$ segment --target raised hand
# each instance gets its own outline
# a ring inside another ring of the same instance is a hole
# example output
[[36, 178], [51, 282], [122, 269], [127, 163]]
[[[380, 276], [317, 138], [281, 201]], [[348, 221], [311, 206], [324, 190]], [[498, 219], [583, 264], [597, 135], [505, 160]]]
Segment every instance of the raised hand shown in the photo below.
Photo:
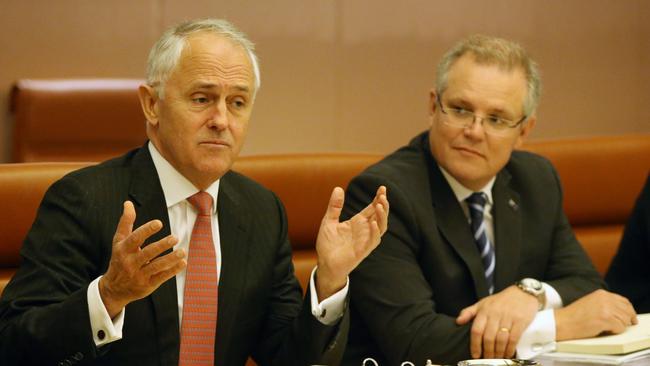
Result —
[[128, 303], [140, 299], [149, 295], [163, 283], [186, 267], [185, 254], [183, 250], [174, 251], [163, 256], [157, 257], [162, 253], [171, 248], [177, 243], [177, 239], [170, 235], [143, 248], [144, 241], [163, 227], [160, 220], [152, 220], [134, 230], [133, 226], [136, 216], [135, 210], [131, 201], [125, 201], [123, 213], [118, 224], [113, 240], [112, 254], [108, 269], [99, 282], [99, 290], [101, 298], [111, 318], [115, 317]]
[[473, 320], [470, 342], [470, 351], [473, 358], [508, 358], [513, 357], [521, 335], [534, 319], [538, 309], [538, 302], [535, 297], [524, 292], [515, 286], [511, 286], [498, 293], [489, 296], [462, 310], [456, 320], [457, 324], [462, 325]]
[[333, 190], [326, 213], [321, 223], [317, 239], [316, 246], [318, 257], [318, 267], [316, 277], [316, 288], [319, 300], [327, 298], [345, 286], [349, 273], [379, 244], [381, 236], [387, 228], [389, 206], [386, 194], [386, 187], [380, 186], [373, 201], [360, 212], [347, 221], [338, 222], [344, 202], [344, 190], [338, 187]]

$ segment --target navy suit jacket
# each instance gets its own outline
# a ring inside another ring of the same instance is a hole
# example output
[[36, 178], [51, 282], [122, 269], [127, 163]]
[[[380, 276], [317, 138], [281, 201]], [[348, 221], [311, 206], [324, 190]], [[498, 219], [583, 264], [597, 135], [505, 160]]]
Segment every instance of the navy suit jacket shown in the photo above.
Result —
[[[88, 284], [107, 270], [111, 254], [112, 238], [122, 212], [122, 203], [129, 199], [135, 204], [137, 219], [134, 228], [154, 219], [163, 221], [163, 229], [146, 242], [153, 242], [170, 234], [168, 214], [160, 182], [146, 145], [121, 157], [71, 173], [52, 185], [43, 199], [36, 218], [21, 251], [23, 264], [4, 291], [0, 304], [0, 365], [177, 365], [179, 350], [179, 324], [175, 277], [164, 283], [149, 296], [127, 305], [122, 339], [97, 349], [94, 345], [88, 312], [87, 295]], [[333, 326], [324, 326], [310, 314], [309, 297], [303, 306], [302, 292], [293, 270], [284, 207], [275, 195], [251, 180], [233, 172], [228, 172], [221, 179], [217, 205], [222, 255], [215, 361], [215, 365], [243, 365], [250, 354], [262, 365], [339, 364], [347, 332], [347, 312], [342, 321]]]
[[627, 222], [620, 245], [605, 278], [612, 291], [622, 294], [630, 300], [638, 313], [650, 313], [650, 267], [648, 263], [650, 256], [650, 175], [648, 175], [645, 185], [636, 202], [632, 214]]
[[[459, 360], [470, 359], [469, 345], [471, 324], [459, 327], [454, 321], [462, 309], [489, 295], [483, 265], [467, 219], [457, 199], [430, 152], [428, 134], [424, 133], [414, 138], [411, 142], [360, 174], [349, 185], [343, 214], [348, 217], [373, 195], [379, 185], [386, 185], [391, 206], [387, 232], [379, 246], [350, 276], [351, 324], [349, 344], [344, 358], [344, 365], [359, 365], [363, 357], [375, 357], [382, 364], [393, 365], [408, 360], [420, 365], [430, 359], [435, 363], [455, 364]], [[495, 292], [501, 291], [521, 278], [530, 277], [547, 282], [557, 290], [565, 305], [602, 286], [599, 275], [576, 239], [563, 211], [560, 182], [554, 169], [546, 159], [528, 152], [515, 151], [507, 164], [497, 175], [492, 192], [496, 260], [495, 277]]]

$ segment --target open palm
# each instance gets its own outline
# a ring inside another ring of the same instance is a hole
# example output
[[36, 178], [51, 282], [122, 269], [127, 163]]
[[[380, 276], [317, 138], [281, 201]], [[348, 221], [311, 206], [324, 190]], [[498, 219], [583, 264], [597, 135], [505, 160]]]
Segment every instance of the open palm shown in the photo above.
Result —
[[345, 285], [349, 273], [379, 244], [381, 236], [387, 229], [387, 225], [389, 205], [386, 196], [386, 188], [382, 186], [378, 189], [374, 200], [360, 212], [347, 221], [339, 222], [344, 200], [344, 191], [338, 187], [332, 192], [327, 211], [321, 223], [317, 239], [316, 248], [318, 255], [317, 290], [319, 297], [326, 297], [329, 292], [333, 293]]

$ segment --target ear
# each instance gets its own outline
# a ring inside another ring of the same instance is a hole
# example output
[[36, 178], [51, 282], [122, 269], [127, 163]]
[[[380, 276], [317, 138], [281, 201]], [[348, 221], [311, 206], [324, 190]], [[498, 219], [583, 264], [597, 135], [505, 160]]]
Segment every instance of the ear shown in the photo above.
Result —
[[515, 148], [521, 148], [524, 142], [528, 137], [534, 127], [536, 123], [536, 116], [534, 115], [530, 117], [529, 117], [527, 121], [524, 122], [519, 132], [519, 134], [515, 143]]
[[433, 126], [435, 113], [438, 106], [436, 102], [437, 98], [437, 95], [435, 89], [431, 89], [430, 91], [429, 102], [428, 110], [429, 114], [429, 125], [430, 129]]
[[435, 89], [431, 89], [430, 91], [429, 108], [429, 115], [432, 116], [435, 114], [437, 107], [438, 106], [436, 100], [437, 102], [437, 95]]
[[158, 123], [158, 105], [159, 99], [157, 91], [150, 85], [143, 84], [138, 87], [138, 94], [142, 110], [149, 124], [155, 127]]

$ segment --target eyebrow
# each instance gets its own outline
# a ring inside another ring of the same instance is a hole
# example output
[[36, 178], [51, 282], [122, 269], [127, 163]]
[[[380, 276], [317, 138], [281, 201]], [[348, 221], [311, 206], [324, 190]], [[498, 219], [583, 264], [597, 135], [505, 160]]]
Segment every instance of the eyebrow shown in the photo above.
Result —
[[[454, 104], [463, 106], [475, 109], [475, 105], [471, 102], [461, 97], [457, 98], [450, 98], [447, 103]], [[491, 115], [499, 116], [510, 115], [509, 111], [506, 110], [502, 108], [496, 107], [498, 108], [490, 108], [488, 113]]]
[[[194, 83], [191, 85], [191, 89], [211, 89], [218, 88], [218, 85], [214, 83], [208, 82], [204, 82], [198, 81], [200, 82]], [[232, 89], [243, 92], [248, 93], [250, 93], [250, 89], [248, 86], [242, 85], [234, 85], [230, 88]]]

